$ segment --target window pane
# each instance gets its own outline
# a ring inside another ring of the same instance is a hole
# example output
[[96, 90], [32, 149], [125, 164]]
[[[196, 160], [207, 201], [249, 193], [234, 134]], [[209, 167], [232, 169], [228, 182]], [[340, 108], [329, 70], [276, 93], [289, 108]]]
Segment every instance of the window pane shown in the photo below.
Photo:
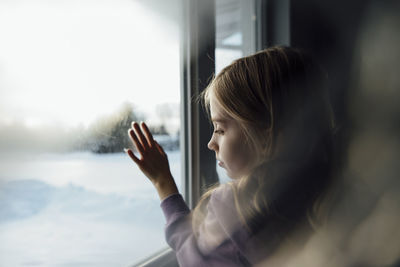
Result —
[[[216, 73], [218, 73], [226, 66], [230, 64], [236, 59], [255, 52], [255, 26], [254, 5], [254, 1], [228, 0], [216, 0], [216, 48], [215, 53]], [[217, 172], [221, 183], [224, 183], [230, 180], [225, 171], [217, 163]]]
[[216, 61], [216, 72], [218, 73], [222, 68], [231, 63], [235, 59], [254, 53], [256, 49], [256, 25], [255, 2], [254, 0], [243, 1], [239, 0], [216, 0], [216, 49], [215, 53]]
[[242, 56], [243, 54], [242, 48], [243, 40], [243, 36], [241, 26], [242, 15], [241, 10], [241, 5], [239, 0], [216, 0], [216, 48], [215, 52], [216, 64], [216, 73], [220, 72], [225, 66], [230, 64], [233, 60]]
[[49, 0], [16, 1], [0, 1], [0, 256], [0, 266], [128, 266], [167, 246], [164, 240], [163, 227], [165, 223], [157, 194], [152, 185], [122, 150], [129, 145], [127, 130], [132, 120], [145, 120], [167, 152], [174, 176], [180, 188], [180, 167], [179, 136], [180, 122], [179, 107], [180, 103], [179, 34], [180, 0], [173, 1], [111, 0], [102, 1], [82, 0], [77, 1]]

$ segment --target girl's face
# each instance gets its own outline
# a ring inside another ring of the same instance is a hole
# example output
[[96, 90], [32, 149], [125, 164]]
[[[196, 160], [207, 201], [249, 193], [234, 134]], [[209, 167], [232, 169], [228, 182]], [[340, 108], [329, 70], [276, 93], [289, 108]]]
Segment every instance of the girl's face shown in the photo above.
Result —
[[208, 149], [215, 151], [218, 164], [227, 171], [227, 175], [233, 179], [237, 179], [249, 174], [252, 168], [252, 162], [254, 165], [254, 154], [246, 143], [244, 135], [237, 121], [236, 121], [231, 117], [226, 114], [213, 95], [211, 93], [210, 100], [210, 106], [211, 118], [214, 128], [214, 132], [208, 144]]

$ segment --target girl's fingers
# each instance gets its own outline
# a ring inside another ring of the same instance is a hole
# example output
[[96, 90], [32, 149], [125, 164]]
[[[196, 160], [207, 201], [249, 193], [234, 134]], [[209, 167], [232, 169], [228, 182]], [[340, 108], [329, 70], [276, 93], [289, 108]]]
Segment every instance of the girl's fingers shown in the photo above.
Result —
[[144, 149], [142, 145], [138, 139], [134, 131], [135, 130], [129, 129], [129, 135], [136, 148], [140, 154], [143, 154], [144, 153]]
[[125, 151], [136, 164], [140, 164], [140, 160], [136, 157], [131, 149], [125, 149]]
[[149, 146], [148, 142], [144, 135], [143, 135], [142, 131], [139, 126], [135, 121], [133, 124], [133, 127], [137, 136], [138, 136], [138, 138], [142, 145], [144, 149], [147, 149]]
[[141, 125], [142, 128], [144, 132], [149, 145], [152, 146], [153, 146], [154, 142], [153, 137], [150, 131], [145, 123], [143, 122]]

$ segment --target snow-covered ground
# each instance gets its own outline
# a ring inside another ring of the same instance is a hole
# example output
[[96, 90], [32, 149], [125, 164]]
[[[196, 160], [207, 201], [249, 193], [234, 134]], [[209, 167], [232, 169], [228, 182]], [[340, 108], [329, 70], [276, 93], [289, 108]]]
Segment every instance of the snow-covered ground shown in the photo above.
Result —
[[[163, 228], [165, 223], [156, 193], [151, 184], [130, 159], [124, 153], [100, 155], [84, 152], [80, 153], [54, 154], [0, 154], [0, 266], [128, 266], [167, 246], [164, 240]], [[180, 151], [167, 151], [171, 168], [179, 187], [180, 183]]]

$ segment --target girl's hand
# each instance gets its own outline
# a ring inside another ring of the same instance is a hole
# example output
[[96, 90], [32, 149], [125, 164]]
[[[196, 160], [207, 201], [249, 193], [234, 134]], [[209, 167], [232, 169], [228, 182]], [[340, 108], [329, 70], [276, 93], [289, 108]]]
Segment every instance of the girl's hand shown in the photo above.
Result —
[[146, 175], [156, 188], [161, 200], [170, 195], [178, 192], [175, 182], [170, 171], [168, 159], [166, 154], [160, 145], [155, 141], [146, 124], [142, 122], [140, 127], [138, 123], [133, 122], [132, 127], [128, 132], [131, 139], [137, 150], [140, 155], [140, 159], [135, 155], [131, 149], [125, 149], [126, 152], [130, 157], [138, 166], [145, 175]]

